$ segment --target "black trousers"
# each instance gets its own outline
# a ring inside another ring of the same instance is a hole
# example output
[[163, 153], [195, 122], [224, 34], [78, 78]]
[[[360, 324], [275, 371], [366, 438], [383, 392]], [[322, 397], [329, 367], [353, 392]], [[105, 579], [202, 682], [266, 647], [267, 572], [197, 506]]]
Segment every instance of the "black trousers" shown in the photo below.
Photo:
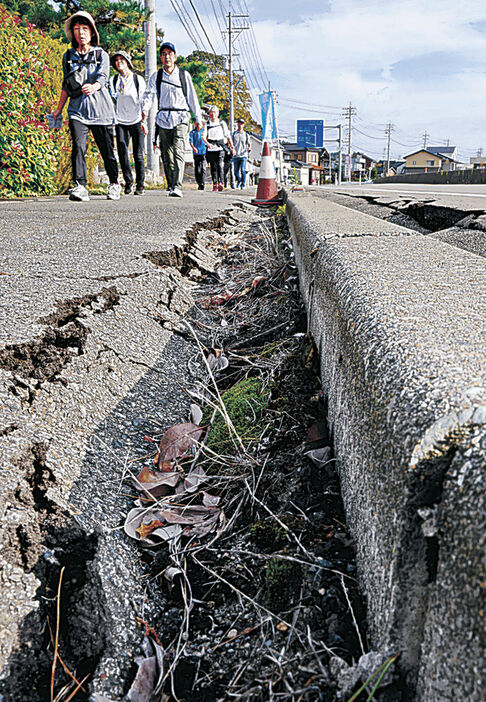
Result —
[[225, 188], [228, 184], [228, 173], [230, 177], [229, 179], [231, 187], [234, 188], [234, 177], [233, 162], [233, 158], [231, 153], [227, 154], [225, 152], [224, 159], [224, 182]]
[[133, 185], [133, 177], [129, 161], [129, 149], [130, 137], [132, 140], [132, 146], [135, 165], [136, 181], [137, 187], [144, 187], [145, 172], [143, 147], [144, 143], [144, 136], [141, 130], [141, 122], [128, 125], [117, 125], [116, 129], [117, 147], [119, 160], [124, 179], [125, 185], [129, 184]]
[[113, 128], [106, 125], [87, 125], [73, 118], [69, 123], [72, 140], [72, 152], [71, 156], [73, 180], [86, 187], [87, 181], [86, 148], [86, 143], [89, 131], [93, 132], [92, 133], [101, 155], [107, 175], [111, 184], [118, 182], [118, 165], [115, 157]]
[[206, 159], [205, 155], [197, 154], [193, 154], [194, 162], [195, 178], [198, 186], [204, 186], [205, 182], [206, 174]]
[[208, 162], [210, 166], [211, 176], [213, 184], [223, 183], [224, 177], [223, 167], [224, 159], [224, 153], [222, 149], [217, 151], [207, 151], [206, 156]]

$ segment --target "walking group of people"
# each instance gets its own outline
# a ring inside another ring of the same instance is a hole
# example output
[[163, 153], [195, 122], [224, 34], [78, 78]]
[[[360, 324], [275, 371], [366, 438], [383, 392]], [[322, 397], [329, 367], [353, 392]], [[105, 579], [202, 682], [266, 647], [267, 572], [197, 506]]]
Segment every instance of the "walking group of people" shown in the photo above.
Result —
[[219, 119], [219, 109], [214, 105], [209, 108], [209, 121], [198, 128], [195, 124], [189, 136], [189, 140], [193, 150], [196, 181], [200, 190], [204, 190], [206, 177], [206, 162], [209, 164], [213, 186], [213, 191], [222, 191], [227, 185], [229, 180], [231, 188], [239, 187], [243, 189], [246, 185], [246, 166], [250, 145], [249, 135], [244, 131], [244, 120], [241, 118], [237, 120], [237, 129], [230, 135], [226, 122]]
[[[244, 119], [237, 120], [237, 128], [231, 136], [226, 122], [220, 120], [217, 106], [210, 106], [208, 122], [204, 123], [198, 99], [189, 73], [176, 65], [176, 48], [171, 42], [164, 42], [160, 49], [161, 68], [152, 75], [147, 84], [141, 75], [135, 74], [129, 53], [120, 50], [112, 56], [111, 63], [117, 73], [110, 79], [110, 57], [99, 45], [99, 36], [94, 20], [88, 12], [78, 11], [64, 23], [65, 33], [72, 46], [63, 56], [63, 83], [58, 105], [52, 116], [54, 120], [58, 119], [69, 98], [68, 114], [72, 143], [71, 157], [74, 185], [69, 198], [76, 201], [88, 201], [86, 153], [87, 136], [90, 130], [99, 149], [109, 180], [107, 199], [119, 200], [122, 189], [118, 181], [119, 172], [114, 147], [114, 134], [116, 134], [118, 156], [124, 180], [124, 194], [144, 195], [145, 176], [143, 140], [147, 133], [147, 116], [155, 99], [157, 107], [154, 142], [159, 141], [169, 197], [181, 197], [187, 135], [193, 150], [196, 179], [199, 189], [205, 189], [206, 161], [209, 165], [214, 191], [222, 191], [229, 178], [231, 187], [245, 188], [246, 182], [246, 163], [250, 147], [249, 136], [244, 130]], [[131, 139], [135, 168], [135, 184], [129, 160], [129, 145]], [[191, 111], [196, 119], [189, 135]]]

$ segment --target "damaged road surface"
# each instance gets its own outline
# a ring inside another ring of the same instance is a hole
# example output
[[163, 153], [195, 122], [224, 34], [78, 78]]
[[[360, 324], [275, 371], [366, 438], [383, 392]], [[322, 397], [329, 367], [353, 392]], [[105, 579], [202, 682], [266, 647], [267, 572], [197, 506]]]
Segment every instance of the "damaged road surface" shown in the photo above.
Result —
[[95, 198], [86, 207], [59, 199], [3, 203], [0, 374], [1, 510], [0, 699], [31, 702], [189, 700], [243, 699], [334, 700], [338, 690], [327, 669], [346, 679], [342, 693], [355, 692], [371, 674], [373, 684], [389, 662], [366, 656], [365, 612], [355, 577], [354, 548], [346, 530], [317, 375], [315, 348], [307, 334], [285, 219], [261, 214], [237, 196], [188, 192], [182, 203], [150, 191], [142, 202], [127, 198], [115, 203]]
[[[204, 254], [204, 236], [254, 216], [233, 205], [239, 197], [188, 192], [182, 202], [166, 198], [166, 193], [152, 191], [141, 199], [126, 198], [117, 203], [95, 198], [88, 205], [72, 203], [63, 198], [1, 203], [0, 339], [0, 541], [1, 547], [0, 666], [3, 671], [0, 687], [5, 700], [48, 700], [56, 623], [45, 607], [57, 594], [60, 568], [64, 568], [61, 628], [71, 633], [66, 657], [77, 660], [78, 681], [96, 672], [110, 682], [114, 697], [122, 694], [141, 637], [134, 624], [138, 615], [150, 618], [152, 604], [135, 547], [118, 531], [123, 475], [135, 444], [140, 452], [143, 436], [176, 421], [187, 404], [180, 388], [185, 381], [194, 351], [181, 336], [166, 328], [164, 320], [176, 318], [191, 307], [193, 282], [215, 264]], [[223, 214], [231, 207], [235, 215]]]
[[365, 606], [357, 580], [354, 545], [347, 530], [318, 373], [319, 362], [298, 289], [298, 278], [285, 216], [261, 213], [237, 197], [187, 193], [183, 204], [149, 192], [143, 203], [92, 201], [88, 208], [57, 200], [3, 205], [12, 223], [2, 267], [5, 336], [0, 349], [2, 473], [0, 478], [2, 567], [0, 699], [36, 702], [151, 702], [232, 700], [306, 702], [371, 698], [382, 685], [393, 691], [395, 653], [368, 650]]

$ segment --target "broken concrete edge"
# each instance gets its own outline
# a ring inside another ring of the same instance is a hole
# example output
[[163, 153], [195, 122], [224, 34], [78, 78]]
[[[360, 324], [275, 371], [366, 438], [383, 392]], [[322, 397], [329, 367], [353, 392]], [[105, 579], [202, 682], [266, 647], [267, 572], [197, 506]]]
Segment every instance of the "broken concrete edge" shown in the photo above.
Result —
[[[79, 497], [73, 498], [73, 491], [79, 480], [71, 463], [69, 479], [62, 485], [56, 470], [60, 460], [55, 442], [51, 441], [49, 427], [29, 437], [23, 435], [23, 419], [3, 426], [0, 437], [12, 447], [12, 459], [4, 462], [3, 468], [12, 476], [12, 486], [4, 488], [0, 512], [3, 528], [0, 536], [3, 560], [0, 576], [5, 606], [0, 615], [0, 687], [8, 680], [23, 681], [21, 696], [25, 690], [40, 688], [39, 670], [49, 670], [52, 663], [45, 649], [49, 634], [46, 628], [46, 611], [58, 586], [60, 567], [68, 565], [77, 569], [73, 576], [66, 571], [63, 582], [62, 609], [70, 612], [65, 624], [69, 628], [74, 656], [85, 673], [93, 673], [103, 659], [103, 676], [114, 680], [121, 689], [124, 684], [123, 675], [130, 675], [133, 656], [143, 635], [136, 625], [134, 613], [143, 611], [149, 619], [156, 606], [156, 598], [151, 602], [152, 585], [143, 583], [143, 567], [133, 555], [133, 546], [117, 531], [100, 527], [96, 516], [80, 512]], [[49, 388], [68, 388], [71, 383], [65, 372], [75, 366], [100, 343], [95, 337], [104, 313], [120, 314], [124, 292], [111, 287], [89, 295], [58, 301], [52, 312], [38, 320], [41, 332], [33, 341], [10, 346], [0, 358], [0, 377], [12, 385], [10, 391], [29, 416], [35, 412], [40, 393]], [[211, 274], [212, 253], [205, 250], [206, 235], [223, 233], [228, 223], [236, 225], [240, 221], [236, 211], [253, 212], [251, 207], [236, 202], [230, 210], [225, 210], [212, 219], [193, 225], [177, 248], [182, 252], [174, 256], [175, 264], [198, 273]], [[182, 317], [194, 302], [190, 295], [181, 293], [180, 277], [163, 287], [164, 294], [159, 301], [171, 314], [171, 301], [176, 302]], [[103, 651], [107, 630], [115, 631], [120, 647], [119, 656], [114, 650]], [[158, 369], [137, 360], [145, 375]], [[96, 426], [87, 429], [88, 440], [96, 436]], [[86, 469], [87, 454], [76, 456]], [[36, 658], [36, 666], [25, 664], [32, 657]], [[124, 626], [128, 617], [133, 631]], [[87, 648], [92, 652], [87, 656], [80, 652]], [[120, 588], [118, 582], [134, 586]], [[95, 481], [91, 472], [85, 480]], [[92, 511], [95, 505], [91, 503], [86, 511]], [[190, 346], [189, 357], [195, 350]]]
[[[480, 671], [484, 669], [484, 641], [477, 622], [477, 613], [484, 611], [485, 583], [484, 569], [485, 497], [483, 478], [486, 448], [486, 398], [480, 386], [466, 407], [455, 407], [453, 398], [427, 396], [427, 378], [416, 377], [408, 359], [414, 356], [413, 348], [392, 348], [383, 325], [368, 313], [375, 301], [369, 298], [367, 306], [351, 308], [353, 295], [364, 292], [355, 284], [352, 263], [343, 271], [337, 249], [342, 252], [345, 234], [337, 238], [320, 227], [319, 214], [306, 195], [287, 197], [287, 211], [310, 327], [320, 351], [323, 388], [328, 398], [330, 420], [349, 525], [356, 540], [361, 581], [368, 599], [371, 646], [375, 649], [399, 652], [403, 699], [436, 700], [469, 699], [478, 701], [483, 691]], [[379, 314], [393, 319], [397, 312], [390, 307]], [[385, 369], [394, 376], [396, 382], [384, 383]], [[399, 387], [408, 400], [405, 404], [397, 397]], [[457, 529], [455, 514], [461, 515], [461, 529]], [[390, 237], [386, 242], [392, 248], [398, 237]], [[373, 347], [367, 358], [363, 343]]]

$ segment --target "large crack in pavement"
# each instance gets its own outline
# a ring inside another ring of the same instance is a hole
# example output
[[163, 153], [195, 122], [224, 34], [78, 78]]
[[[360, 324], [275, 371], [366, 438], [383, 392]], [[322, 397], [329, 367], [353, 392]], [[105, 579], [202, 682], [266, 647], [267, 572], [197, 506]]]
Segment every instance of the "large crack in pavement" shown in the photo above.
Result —
[[[350, 195], [339, 193], [325, 193], [323, 197], [328, 197], [335, 202], [398, 225], [419, 233], [430, 236], [452, 246], [463, 249], [480, 256], [486, 257], [486, 217], [484, 209], [469, 208], [465, 209], [446, 206], [437, 203], [433, 197], [428, 197], [425, 193], [423, 198], [412, 197], [405, 195], [391, 199], [383, 194], [371, 195], [366, 194]], [[313, 193], [322, 197], [321, 193]]]
[[117, 530], [123, 502], [118, 493], [130, 446], [139, 445], [141, 431], [149, 434], [186, 411], [188, 399], [176, 391], [190, 368], [194, 373], [199, 365], [193, 361], [194, 347], [171, 329], [193, 304], [192, 287], [200, 277], [214, 271], [218, 261], [206, 245], [229, 227], [245, 226], [257, 214], [250, 208], [236, 206], [212, 219], [191, 226], [182, 244], [166, 256], [152, 252], [153, 272], [118, 277], [117, 286], [59, 301], [54, 311], [37, 320], [47, 328], [41, 335], [22, 344], [10, 344], [0, 351], [0, 377], [6, 390], [0, 437], [4, 460], [0, 473], [0, 545], [4, 556], [0, 576], [4, 597], [0, 609], [0, 662], [4, 669], [0, 677], [0, 691], [9, 699], [46, 700], [52, 656], [48, 655], [55, 618], [53, 606], [61, 567], [66, 566], [61, 602], [61, 639], [71, 661], [77, 661], [77, 675], [92, 674], [94, 670], [113, 681], [113, 693], [121, 695], [133, 662], [133, 652], [140, 639], [134, 615], [144, 611], [149, 618], [155, 607], [164, 605], [156, 591], [145, 605], [143, 600], [153, 588], [142, 580], [143, 572], [134, 548]]

